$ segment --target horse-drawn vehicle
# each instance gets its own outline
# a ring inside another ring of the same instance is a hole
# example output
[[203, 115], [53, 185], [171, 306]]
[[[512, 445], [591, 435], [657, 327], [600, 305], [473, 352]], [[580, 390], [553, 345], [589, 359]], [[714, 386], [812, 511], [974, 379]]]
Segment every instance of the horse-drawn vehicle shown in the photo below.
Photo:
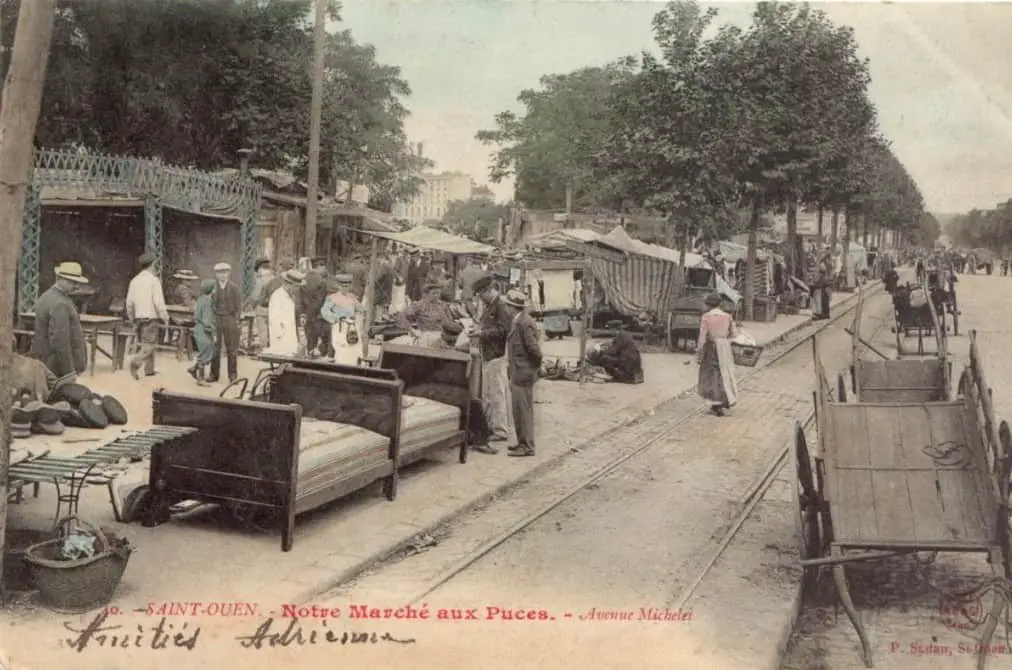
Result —
[[[997, 582], [1007, 585], [1012, 575], [1009, 512], [1010, 453], [1012, 434], [1006, 422], [997, 423], [974, 332], [970, 333], [970, 359], [956, 399], [906, 399], [901, 388], [875, 396], [868, 387], [851, 402], [834, 401], [830, 396], [829, 383], [815, 346], [818, 453], [813, 463], [801, 423], [796, 425], [791, 445], [799, 479], [795, 494], [802, 566], [811, 574], [823, 567], [832, 567], [834, 582], [844, 608], [859, 637], [865, 666], [872, 667], [872, 648], [849, 592], [845, 564], [926, 552], [986, 552]], [[990, 644], [1004, 608], [1008, 606], [1001, 588], [996, 590], [979, 640], [978, 669], [985, 668]]]
[[[899, 286], [893, 294], [896, 343], [897, 354], [901, 357], [907, 355], [925, 356], [924, 338], [934, 336], [937, 343], [937, 351], [941, 351], [944, 347], [948, 332], [946, 315], [951, 314], [953, 321], [953, 334], [958, 334], [958, 312], [954, 309], [955, 297], [945, 290], [942, 280], [942, 273], [935, 269], [926, 272], [924, 282], [919, 286], [914, 286], [909, 283], [903, 286]], [[903, 343], [904, 339], [913, 335], [917, 337], [917, 353], [905, 351]]]

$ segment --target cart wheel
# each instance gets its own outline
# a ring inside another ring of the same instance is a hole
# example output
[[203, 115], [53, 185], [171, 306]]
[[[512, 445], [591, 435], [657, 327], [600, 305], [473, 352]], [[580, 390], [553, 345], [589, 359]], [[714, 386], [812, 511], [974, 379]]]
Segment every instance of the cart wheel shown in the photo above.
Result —
[[819, 521], [821, 506], [819, 493], [816, 487], [812, 464], [803, 427], [800, 422], [795, 422], [791, 445], [797, 472], [798, 481], [796, 491], [798, 506], [797, 524], [796, 528], [799, 540], [799, 552], [802, 559], [821, 557], [823, 551]]

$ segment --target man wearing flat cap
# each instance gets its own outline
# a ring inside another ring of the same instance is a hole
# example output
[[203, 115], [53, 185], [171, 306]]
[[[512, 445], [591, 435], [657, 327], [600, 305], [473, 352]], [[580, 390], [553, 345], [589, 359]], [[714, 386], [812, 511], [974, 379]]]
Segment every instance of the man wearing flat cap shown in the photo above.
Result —
[[79, 264], [74, 262], [64, 262], [55, 269], [56, 280], [52, 286], [40, 296], [36, 304], [34, 332], [31, 350], [32, 356], [44, 363], [49, 370], [58, 377], [83, 373], [87, 366], [87, 349], [77, 309], [70, 296], [77, 286], [88, 283]]
[[155, 356], [160, 324], [169, 325], [170, 319], [166, 306], [161, 280], [154, 272], [155, 255], [148, 251], [137, 260], [141, 269], [129, 284], [125, 306], [128, 320], [135, 324], [137, 331], [137, 340], [140, 346], [138, 353], [131, 360], [129, 365], [131, 376], [139, 380], [139, 370], [143, 365], [146, 377], [155, 375]]
[[217, 323], [215, 355], [212, 359], [210, 375], [207, 381], [211, 383], [217, 382], [220, 378], [221, 354], [223, 346], [226, 352], [229, 382], [234, 382], [238, 375], [237, 364], [237, 357], [239, 345], [239, 326], [242, 312], [243, 298], [238, 286], [231, 279], [231, 268], [228, 263], [220, 262], [214, 266], [216, 284], [211, 297]]
[[507, 375], [506, 342], [512, 325], [513, 315], [500, 294], [491, 275], [486, 274], [473, 281], [472, 289], [482, 302], [483, 306], [477, 329], [472, 334], [478, 341], [483, 362], [482, 375], [482, 396], [492, 435], [489, 445], [485, 448], [476, 447], [480, 452], [497, 453], [494, 442], [505, 442], [509, 436], [508, 428], [510, 416], [510, 390]]

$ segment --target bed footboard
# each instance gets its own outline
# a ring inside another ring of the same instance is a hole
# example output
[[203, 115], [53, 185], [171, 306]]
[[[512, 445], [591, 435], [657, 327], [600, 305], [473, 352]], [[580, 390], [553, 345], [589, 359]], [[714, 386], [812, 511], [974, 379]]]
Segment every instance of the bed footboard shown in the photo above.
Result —
[[296, 404], [284, 405], [175, 393], [163, 390], [153, 393], [153, 422], [157, 425], [192, 426], [198, 431], [168, 445], [157, 445], [152, 451], [149, 484], [154, 498], [149, 512], [152, 524], [168, 519], [170, 505], [185, 500], [231, 504], [243, 504], [278, 513], [282, 524], [282, 551], [289, 551], [293, 544], [297, 475], [302, 408]]

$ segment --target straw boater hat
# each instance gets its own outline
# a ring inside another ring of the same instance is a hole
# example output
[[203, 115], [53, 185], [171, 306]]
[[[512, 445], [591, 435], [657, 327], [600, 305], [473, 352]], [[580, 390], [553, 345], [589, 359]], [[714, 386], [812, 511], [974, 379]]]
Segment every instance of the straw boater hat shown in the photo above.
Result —
[[282, 273], [281, 277], [284, 281], [294, 285], [301, 286], [305, 286], [305, 274], [299, 270], [291, 269]]
[[190, 270], [188, 269], [184, 269], [176, 272], [173, 276], [173, 278], [181, 280], [198, 280], [200, 277]]
[[90, 281], [83, 275], [83, 271], [80, 263], [74, 262], [62, 262], [55, 269], [55, 274], [57, 278], [65, 279], [80, 284], [86, 284]]
[[526, 306], [526, 295], [521, 291], [517, 289], [511, 289], [506, 294], [503, 299], [506, 305], [521, 309]]
[[334, 276], [334, 283], [341, 285], [349, 285], [353, 283], [353, 275], [345, 273], [343, 274], [338, 274]]

